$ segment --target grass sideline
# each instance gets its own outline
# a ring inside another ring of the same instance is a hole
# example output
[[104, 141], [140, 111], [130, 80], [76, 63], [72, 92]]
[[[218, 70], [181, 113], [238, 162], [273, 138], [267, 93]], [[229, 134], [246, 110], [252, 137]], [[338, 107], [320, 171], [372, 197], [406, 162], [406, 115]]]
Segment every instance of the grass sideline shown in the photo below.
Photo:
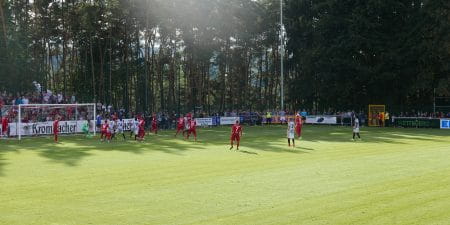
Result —
[[174, 131], [163, 131], [158, 136], [150, 135], [144, 143], [127, 142], [101, 143], [96, 139], [87, 139], [81, 136], [61, 137], [61, 144], [54, 144], [50, 137], [25, 139], [20, 143], [16, 141], [0, 142], [0, 224], [232, 224], [450, 224], [450, 132], [445, 130], [421, 129], [361, 128], [363, 141], [351, 142], [351, 128], [316, 126], [305, 126], [304, 136], [295, 149], [287, 147], [285, 126], [267, 127], [244, 127], [241, 151], [229, 150], [229, 128], [199, 129], [199, 139], [198, 143], [173, 138]]

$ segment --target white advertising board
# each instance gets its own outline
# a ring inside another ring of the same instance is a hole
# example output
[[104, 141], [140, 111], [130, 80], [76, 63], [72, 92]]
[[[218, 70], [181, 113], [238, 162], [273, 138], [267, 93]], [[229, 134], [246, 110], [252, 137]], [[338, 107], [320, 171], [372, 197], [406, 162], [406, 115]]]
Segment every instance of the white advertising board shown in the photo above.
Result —
[[[19, 132], [23, 136], [45, 135], [49, 135], [53, 134], [53, 121], [49, 121], [45, 122], [25, 123], [20, 124], [16, 123], [9, 123], [9, 136], [18, 136]], [[78, 121], [59, 121], [59, 134], [69, 134], [82, 133], [82, 129], [83, 125], [87, 121], [82, 120]], [[91, 127], [94, 126], [94, 121], [91, 121]]]
[[336, 124], [337, 122], [337, 117], [335, 116], [322, 116], [318, 115], [320, 116], [306, 116], [306, 123], [309, 124]]
[[237, 120], [241, 119], [238, 117], [220, 117], [220, 125], [228, 125], [235, 124]]
[[203, 127], [207, 126], [211, 126], [213, 125], [213, 121], [212, 118], [196, 118], [195, 121], [196, 119], [197, 126], [203, 126]]

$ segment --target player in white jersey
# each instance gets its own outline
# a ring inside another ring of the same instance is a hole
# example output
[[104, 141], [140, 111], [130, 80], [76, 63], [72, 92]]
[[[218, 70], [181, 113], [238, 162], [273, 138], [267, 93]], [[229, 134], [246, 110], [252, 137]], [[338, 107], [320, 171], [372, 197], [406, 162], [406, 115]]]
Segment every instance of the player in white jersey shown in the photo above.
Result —
[[139, 121], [136, 117], [134, 121], [133, 120], [134, 125], [132, 126], [134, 126], [134, 130], [133, 130], [135, 137], [135, 139], [136, 141], [139, 133]]
[[292, 140], [292, 146], [295, 147], [295, 124], [292, 119], [293, 118], [290, 118], [288, 123], [287, 132], [288, 144], [289, 148], [291, 146], [290, 144], [290, 140]]
[[134, 133], [135, 125], [134, 121], [137, 119], [135, 117], [135, 119], [128, 122], [128, 123], [130, 127], [130, 139]]
[[184, 127], [183, 136], [185, 137], [186, 135], [184, 134], [187, 134], [190, 128], [190, 118], [186, 116], [185, 118], [184, 116], [184, 124], [185, 122]]
[[118, 134], [122, 134], [124, 141], [126, 138], [125, 139], [124, 128], [124, 123], [123, 119], [120, 119], [116, 121], [117, 125], [117, 132]]
[[112, 118], [109, 122], [109, 129], [108, 127], [110, 134], [111, 132], [111, 140], [114, 139], [116, 130], [114, 129], [116, 129], [115, 126], [115, 122]]
[[137, 137], [136, 135], [138, 135], [135, 132], [137, 128], [138, 130], [138, 125], [137, 127], [138, 123], [137, 118], [133, 118], [135, 119], [129, 122], [130, 124], [130, 139], [134, 134], [135, 138], [135, 141]]
[[353, 132], [353, 139], [351, 140], [355, 141], [355, 135], [357, 135], [357, 136], [361, 141], [360, 132], [360, 125], [359, 120], [356, 116], [354, 119]]

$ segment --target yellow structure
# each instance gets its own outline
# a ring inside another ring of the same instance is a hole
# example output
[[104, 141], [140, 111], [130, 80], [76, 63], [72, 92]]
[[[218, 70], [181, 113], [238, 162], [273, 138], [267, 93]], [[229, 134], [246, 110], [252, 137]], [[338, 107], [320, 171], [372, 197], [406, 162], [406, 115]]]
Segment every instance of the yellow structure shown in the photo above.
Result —
[[385, 105], [369, 105], [368, 116], [368, 125], [371, 126], [379, 126], [384, 127], [385, 115], [386, 109]]

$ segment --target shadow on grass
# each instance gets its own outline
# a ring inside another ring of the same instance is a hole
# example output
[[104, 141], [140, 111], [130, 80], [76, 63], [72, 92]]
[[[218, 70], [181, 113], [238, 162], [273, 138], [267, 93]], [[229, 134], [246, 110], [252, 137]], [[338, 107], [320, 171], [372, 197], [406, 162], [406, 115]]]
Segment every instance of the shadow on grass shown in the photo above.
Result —
[[[450, 134], [437, 129], [413, 129], [391, 128], [384, 128], [362, 127], [361, 130], [361, 136], [365, 144], [366, 143], [379, 143], [402, 144], [408, 144], [412, 141], [437, 142], [446, 142], [449, 140], [443, 140], [442, 137], [449, 137]], [[303, 130], [303, 140], [313, 142], [349, 142], [352, 138], [352, 127], [342, 127], [338, 126], [334, 127], [326, 126], [306, 126]]]
[[[60, 163], [69, 166], [77, 166], [84, 159], [93, 155], [95, 151], [112, 152], [121, 152], [133, 154], [141, 154], [146, 157], [145, 153], [159, 152], [176, 156], [184, 156], [186, 151], [207, 150], [219, 146], [224, 146], [224, 150], [229, 148], [230, 127], [222, 127], [220, 128], [209, 128], [199, 129], [199, 142], [185, 141], [181, 137], [173, 138], [174, 130], [164, 131], [157, 135], [148, 135], [143, 143], [132, 140], [123, 141], [119, 138], [109, 143], [101, 143], [97, 137], [89, 139], [82, 136], [61, 136], [61, 144], [54, 144], [51, 137], [44, 137], [25, 139], [21, 141], [11, 140], [7, 143], [0, 142], [0, 176], [4, 176], [4, 167], [11, 163], [3, 156], [12, 152], [31, 151], [37, 152], [39, 156], [46, 158], [53, 162]], [[286, 146], [285, 139], [286, 126], [267, 126], [263, 127], [244, 127], [244, 134], [241, 141], [241, 154], [258, 155], [262, 152], [269, 152], [295, 154], [311, 153], [317, 149], [303, 147], [301, 142], [350, 142], [353, 130], [349, 127], [311, 126], [305, 126], [303, 130], [303, 139], [298, 143], [296, 149], [291, 149]], [[379, 143], [408, 144], [412, 141], [435, 142], [448, 142], [450, 135], [446, 131], [431, 129], [405, 129], [383, 128], [371, 128], [363, 127], [361, 134], [364, 141], [360, 143]]]
[[71, 148], [58, 148], [54, 149], [50, 149], [44, 150], [39, 153], [40, 156], [47, 158], [55, 162], [61, 162], [69, 166], [76, 166], [81, 159], [86, 157], [92, 155], [89, 151], [88, 149], [80, 149], [76, 150]]
[[274, 143], [270, 143], [270, 145], [267, 141], [259, 140], [257, 141], [252, 141], [244, 145], [243, 147], [248, 147], [253, 149], [257, 151], [272, 152], [283, 153], [296, 154], [309, 153], [307, 152], [301, 151], [299, 147], [295, 148], [290, 148], [284, 145], [280, 146], [278, 143], [281, 141], [277, 141]]
[[254, 155], [258, 155], [258, 153], [254, 152], [252, 152], [244, 150], [242, 150], [238, 151], [238, 152], [246, 154]]
[[0, 140], [0, 176], [4, 176], [4, 173], [3, 168], [7, 165], [9, 164], [5, 158], [4, 160], [4, 154], [8, 154], [12, 152], [18, 153], [19, 151], [18, 152], [17, 148], [11, 148], [10, 146], [11, 142], [9, 141], [5, 142], [7, 141], [2, 140], [1, 142]]
[[3, 160], [1, 153], [0, 155], [0, 176], [4, 176], [4, 173], [2, 168], [6, 166], [8, 164], [4, 158]]
[[3, 175], [3, 168], [7, 163], [5, 159], [1, 156], [8, 152], [15, 151], [19, 153], [22, 151], [33, 151], [37, 152], [39, 156], [46, 158], [53, 162], [60, 163], [70, 166], [75, 166], [79, 165], [79, 162], [85, 158], [93, 155], [95, 151], [111, 152], [115, 151], [136, 154], [142, 154], [152, 152], [161, 152], [175, 155], [182, 156], [184, 151], [187, 151], [193, 149], [195, 144], [195, 149], [202, 149], [203, 147], [197, 143], [184, 141], [175, 139], [170, 139], [158, 136], [147, 136], [145, 141], [141, 142], [137, 142], [133, 140], [124, 141], [120, 139], [111, 141], [110, 143], [100, 141], [98, 137], [89, 139], [82, 136], [62, 136], [59, 143], [53, 143], [50, 137], [46, 137], [27, 139], [23, 139], [22, 141], [12, 140], [7, 145], [3, 146], [0, 152], [0, 175]]

